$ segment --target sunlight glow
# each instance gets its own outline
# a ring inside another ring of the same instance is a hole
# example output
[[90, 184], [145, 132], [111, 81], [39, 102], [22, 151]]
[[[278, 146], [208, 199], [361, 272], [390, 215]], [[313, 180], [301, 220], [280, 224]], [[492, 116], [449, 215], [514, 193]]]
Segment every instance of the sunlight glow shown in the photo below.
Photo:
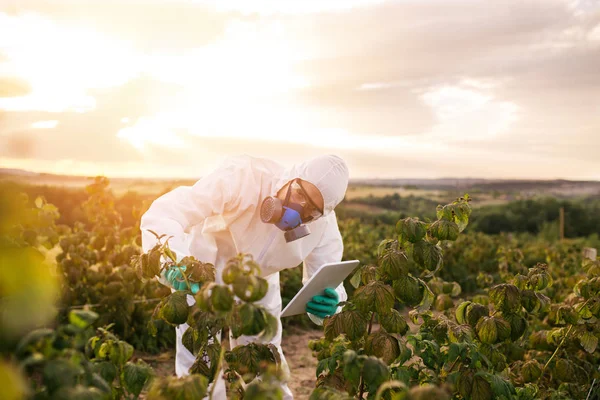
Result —
[[117, 137], [126, 140], [139, 150], [144, 150], [147, 143], [163, 146], [169, 148], [184, 148], [184, 142], [173, 132], [172, 128], [159, 119], [148, 117], [143, 117], [138, 120], [134, 126], [123, 128], [118, 132]]
[[308, 86], [308, 81], [294, 72], [294, 63], [296, 55], [285, 39], [285, 31], [282, 25], [278, 23], [264, 24], [235, 21], [228, 24], [223, 38], [211, 44], [193, 49], [184, 53], [171, 55], [159, 54], [150, 57], [147, 67], [150, 75], [162, 81], [183, 85], [188, 97], [199, 98], [260, 97], [273, 95]]
[[295, 90], [309, 86], [309, 81], [295, 71], [296, 53], [286, 40], [286, 34], [281, 24], [265, 24], [234, 21], [229, 23], [222, 39], [211, 44], [179, 54], [156, 54], [150, 56], [146, 67], [149, 75], [161, 81], [176, 84], [182, 88], [175, 99], [164, 106], [159, 114], [146, 116], [119, 131], [117, 137], [129, 141], [137, 150], [144, 151], [144, 142], [174, 147], [183, 146], [182, 141], [175, 131], [202, 137], [227, 137], [250, 138], [254, 140], [278, 140], [291, 137], [286, 131], [294, 121], [302, 123], [305, 117], [293, 110], [296, 106], [283, 104], [281, 97]]
[[47, 121], [39, 121], [31, 124], [31, 127], [35, 129], [53, 129], [57, 127], [59, 122], [58, 120], [49, 120]]
[[73, 111], [84, 112], [95, 108], [95, 99], [85, 92], [89, 89], [103, 88], [121, 85], [136, 75], [139, 69], [140, 59], [132, 49], [121, 41], [115, 40], [94, 31], [87, 27], [57, 23], [47, 18], [34, 14], [16, 16], [0, 13], [0, 50], [8, 59], [8, 66], [4, 66], [1, 73], [5, 75], [12, 75], [26, 80], [32, 88], [32, 92], [24, 96], [0, 99], [0, 108], [9, 111], [22, 111], [33, 110], [53, 112]]

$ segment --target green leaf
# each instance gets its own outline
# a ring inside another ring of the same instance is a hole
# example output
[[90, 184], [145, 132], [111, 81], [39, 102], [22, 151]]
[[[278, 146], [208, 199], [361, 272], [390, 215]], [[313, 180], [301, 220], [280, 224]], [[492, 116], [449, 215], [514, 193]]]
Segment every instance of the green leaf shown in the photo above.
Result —
[[241, 275], [236, 278], [233, 284], [233, 290], [236, 296], [247, 302], [254, 302], [260, 300], [266, 295], [268, 288], [268, 282], [264, 279], [260, 277], [252, 275]]
[[536, 312], [540, 309], [541, 305], [540, 301], [535, 292], [531, 290], [521, 290], [521, 305], [529, 312]]
[[[464, 370], [459, 374], [457, 382], [457, 388], [459, 393], [465, 398], [470, 398], [473, 388], [474, 376], [473, 372], [468, 370]], [[484, 381], [486, 384], [488, 383]], [[491, 393], [491, 387], [490, 390]]]
[[371, 388], [375, 391], [379, 386], [389, 379], [390, 372], [388, 367], [384, 364], [382, 360], [372, 356], [366, 358], [363, 365], [362, 375], [365, 383]]
[[337, 390], [333, 388], [325, 386], [320, 386], [315, 388], [311, 394], [308, 400], [353, 400], [353, 398], [349, 396], [345, 393]]
[[73, 310], [69, 312], [69, 323], [76, 326], [81, 329], [84, 329], [93, 324], [98, 318], [98, 314], [92, 311], [84, 310]]
[[361, 270], [361, 281], [363, 285], [366, 285], [379, 278], [379, 276], [378, 269], [376, 265], [365, 265]]
[[243, 376], [248, 374], [253, 379], [260, 371], [260, 367], [262, 362], [275, 363], [275, 359], [271, 350], [267, 345], [254, 343], [249, 343], [251, 344], [236, 347], [228, 353], [226, 353], [226, 360], [230, 367]]
[[117, 375], [117, 370], [115, 365], [110, 362], [106, 361], [99, 361], [101, 362], [96, 362], [92, 364], [93, 366], [93, 370], [98, 374], [110, 385], [114, 380]]
[[528, 383], [523, 387], [520, 387], [516, 388], [517, 396], [518, 400], [534, 400], [538, 398], [539, 389], [536, 385]]
[[501, 399], [503, 398], [508, 399], [512, 399], [516, 395], [516, 391], [513, 385], [498, 375], [480, 372], [478, 375], [480, 374], [486, 378], [490, 384], [493, 393], [495, 397]]
[[207, 329], [198, 329], [191, 326], [184, 332], [182, 338], [182, 342], [188, 351], [195, 355], [199, 354], [208, 344], [209, 337]]
[[394, 360], [400, 356], [400, 348], [398, 340], [394, 337], [387, 333], [382, 331], [369, 334], [365, 343], [365, 353], [368, 355], [372, 355], [381, 358], [387, 365], [391, 364]]
[[185, 323], [187, 320], [189, 312], [189, 307], [187, 301], [187, 294], [183, 291], [178, 291], [170, 294], [164, 301], [164, 302], [160, 308], [159, 316], [172, 325], [179, 325]]
[[324, 358], [318, 362], [316, 370], [316, 375], [317, 379], [323, 372], [328, 372], [329, 370], [329, 362], [330, 358]]
[[351, 285], [355, 288], [357, 288], [359, 287], [362, 280], [362, 271], [365, 266], [360, 266], [352, 276], [349, 281]]
[[496, 324], [496, 326], [498, 334], [498, 340], [500, 341], [504, 341], [511, 337], [511, 327], [510, 323], [501, 318], [495, 317], [493, 317]]
[[454, 305], [453, 301], [449, 295], [445, 294], [441, 294], [436, 297], [435, 302], [435, 309], [438, 311], [444, 311], [453, 307]]
[[279, 320], [269, 313], [265, 311], [265, 327], [260, 336], [260, 339], [265, 342], [270, 341], [277, 333], [279, 325]]
[[411, 306], [418, 304], [423, 300], [423, 296], [424, 288], [417, 279], [409, 275], [397, 279], [393, 283], [393, 288], [394, 292], [398, 299], [407, 304]]
[[379, 258], [379, 265], [382, 272], [392, 279], [396, 279], [407, 274], [408, 273], [409, 265], [408, 259], [405, 253], [401, 251], [394, 249], [387, 249]]
[[179, 265], [186, 265], [186, 272], [190, 281], [202, 283], [214, 282], [216, 277], [216, 271], [214, 265], [209, 263], [204, 263], [199, 261], [195, 258], [191, 256], [187, 256], [180, 260]]
[[201, 399], [206, 396], [208, 387], [208, 380], [205, 376], [198, 374], [192, 374], [181, 378], [171, 377], [158, 379], [154, 379], [147, 397], [150, 400], [155, 400], [172, 399], [176, 400], [193, 399]]
[[492, 345], [481, 344], [479, 348], [480, 354], [486, 358], [486, 360], [494, 370], [500, 372], [505, 370], [507, 366], [506, 357], [505, 355]]
[[430, 227], [430, 234], [439, 240], [448, 240], [453, 241], [457, 239], [459, 234], [459, 227], [455, 222], [444, 219], [440, 219], [433, 223]]
[[513, 341], [515, 341], [521, 337], [525, 332], [527, 328], [527, 320], [523, 316], [519, 315], [506, 315], [502, 317], [510, 324], [510, 336]]
[[379, 317], [379, 321], [382, 327], [389, 333], [396, 333], [402, 335], [406, 334], [408, 332], [409, 328], [407, 323], [400, 313], [396, 310], [392, 309], [390, 313], [381, 315]]
[[483, 377], [478, 374], [473, 378], [471, 392], [470, 400], [490, 400], [495, 398], [490, 383]]
[[497, 309], [507, 313], [513, 313], [518, 311], [522, 308], [521, 301], [521, 292], [515, 285], [509, 284], [500, 284], [493, 287], [489, 292], [490, 298]]
[[534, 359], [524, 363], [521, 369], [521, 375], [525, 383], [537, 381], [541, 375], [542, 371], [542, 367], [538, 361]]
[[332, 341], [341, 334], [345, 334], [349, 340], [354, 341], [364, 336], [364, 335], [367, 330], [368, 319], [364, 314], [356, 310], [346, 310], [324, 319], [324, 333], [327, 340]]
[[131, 362], [126, 363], [123, 369], [123, 381], [126, 389], [132, 394], [137, 397], [141, 392], [144, 387], [149, 381], [153, 374], [152, 368], [142, 360], [138, 360], [135, 364]]
[[75, 386], [77, 380], [84, 372], [83, 368], [79, 365], [75, 364], [63, 359], [57, 359], [48, 362], [43, 369], [43, 381], [49, 392], [52, 393], [61, 387], [65, 386], [70, 387]]
[[551, 285], [552, 283], [552, 279], [548, 273], [546, 272], [542, 272], [537, 274], [533, 274], [529, 276], [529, 280], [531, 287], [536, 290], [542, 290]]
[[442, 251], [440, 247], [434, 244], [424, 241], [420, 241], [415, 243], [413, 249], [413, 257], [414, 261], [424, 268], [431, 271], [438, 269], [439, 266], [441, 266], [443, 261], [442, 256]]
[[358, 386], [360, 379], [362, 366], [359, 360], [355, 351], [351, 350], [347, 350], [343, 356], [343, 374], [344, 378], [355, 386]]
[[414, 400], [427, 400], [431, 399], [440, 400], [450, 400], [451, 398], [448, 392], [441, 388], [431, 384], [424, 384], [420, 386], [415, 386], [410, 389], [407, 394], [407, 399]]
[[[393, 399], [400, 393], [404, 393], [407, 389], [407, 384], [406, 386], [403, 382], [396, 380], [386, 382], [379, 387], [377, 391], [375, 396], [375, 400], [380, 400], [383, 398], [387, 391], [389, 391]], [[441, 400], [443, 399], [438, 399]]]
[[450, 342], [456, 343], [463, 342], [471, 342], [473, 337], [473, 332], [471, 327], [467, 325], [451, 325], [448, 334]]
[[394, 305], [394, 291], [390, 286], [380, 281], [374, 281], [365, 286], [358, 288], [355, 292], [353, 298], [353, 302], [360, 311], [367, 313], [371, 311], [375, 311], [382, 315], [390, 312]]
[[189, 373], [194, 374], [199, 374], [204, 376], [208, 378], [210, 383], [212, 375], [211, 370], [208, 364], [205, 360], [205, 355], [202, 351], [202, 353], [198, 353], [194, 362], [190, 368]]
[[581, 334], [579, 338], [581, 344], [585, 351], [591, 354], [594, 353], [597, 347], [598, 343], [598, 337], [593, 334], [594, 333], [588, 332], [586, 331]]
[[252, 336], [257, 335], [262, 332], [265, 328], [267, 324], [265, 313], [264, 309], [251, 303], [244, 303], [239, 309], [240, 318], [241, 326], [241, 332], [243, 335]]
[[20, 340], [16, 349], [15, 352], [19, 357], [23, 357], [31, 351], [48, 346], [47, 343], [53, 340], [55, 335], [55, 331], [51, 329], [47, 328], [39, 328], [28, 333]]
[[466, 322], [466, 313], [467, 307], [472, 303], [469, 301], [464, 301], [456, 308], [455, 312], [455, 316], [456, 320], [459, 324], [465, 324]]
[[471, 209], [467, 202], [465, 197], [465, 200], [460, 200], [444, 206], [438, 206], [436, 211], [436, 215], [438, 219], [442, 219], [455, 222], [459, 228], [459, 232], [462, 232], [466, 227], [468, 225], [469, 217], [471, 213]]
[[477, 334], [479, 338], [483, 343], [492, 344], [496, 343], [498, 339], [498, 332], [496, 324], [493, 317], [483, 317], [477, 324], [476, 328]]
[[87, 387], [78, 384], [72, 387], [62, 387], [54, 394], [53, 398], [59, 399], [78, 400], [100, 400], [105, 399], [107, 394], [100, 389], [96, 387]]
[[423, 313], [429, 310], [430, 310], [432, 304], [434, 300], [435, 296], [428, 286], [423, 280], [419, 279], [418, 280], [419, 282], [424, 289], [423, 294], [422, 300], [421, 301], [416, 309], [417, 313]]
[[593, 314], [590, 309], [587, 305], [580, 304], [576, 304], [574, 309], [577, 309], [579, 314], [582, 319], [587, 320], [592, 318]]
[[234, 302], [233, 294], [228, 286], [219, 285], [215, 285], [212, 289], [211, 298], [212, 308], [217, 311], [224, 312], [228, 312], [232, 309]]
[[[111, 388], [112, 386], [103, 379], [100, 375], [96, 373], [92, 373], [90, 379], [89, 383], [91, 386], [96, 388], [106, 394], [110, 394], [112, 390]], [[83, 398], [87, 400], [87, 396]]]
[[124, 341], [120, 341], [115, 341], [111, 344], [109, 352], [109, 357], [110, 361], [119, 366], [124, 364], [132, 357], [134, 348], [128, 343]]
[[402, 241], [408, 241], [414, 243], [421, 241], [425, 237], [426, 233], [426, 225], [425, 223], [414, 218], [406, 218], [399, 221], [396, 226], [396, 232], [399, 236]]
[[160, 274], [161, 266], [161, 260], [162, 254], [161, 249], [161, 245], [157, 243], [147, 254], [147, 262], [142, 263], [142, 274], [143, 278], [150, 279]]

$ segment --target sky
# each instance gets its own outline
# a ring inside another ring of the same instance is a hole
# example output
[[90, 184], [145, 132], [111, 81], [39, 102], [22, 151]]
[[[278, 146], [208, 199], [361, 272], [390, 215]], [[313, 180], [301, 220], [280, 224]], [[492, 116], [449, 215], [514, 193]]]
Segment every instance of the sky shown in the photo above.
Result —
[[231, 155], [246, 154], [274, 159], [287, 166], [320, 154], [338, 154], [348, 162], [352, 178], [430, 178], [453, 177], [600, 180], [600, 0], [259, 0], [0, 0], [0, 167], [74, 175], [105, 175], [115, 177], [201, 177]]

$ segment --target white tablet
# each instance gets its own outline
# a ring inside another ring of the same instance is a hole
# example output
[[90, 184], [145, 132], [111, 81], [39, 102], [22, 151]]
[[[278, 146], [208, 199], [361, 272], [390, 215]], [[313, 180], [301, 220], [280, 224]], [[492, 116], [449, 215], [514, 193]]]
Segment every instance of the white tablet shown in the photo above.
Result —
[[358, 260], [339, 262], [325, 264], [319, 268], [300, 290], [288, 304], [282, 312], [281, 317], [291, 316], [301, 314], [306, 312], [306, 304], [316, 295], [322, 295], [327, 287], [337, 288], [344, 280], [359, 264]]

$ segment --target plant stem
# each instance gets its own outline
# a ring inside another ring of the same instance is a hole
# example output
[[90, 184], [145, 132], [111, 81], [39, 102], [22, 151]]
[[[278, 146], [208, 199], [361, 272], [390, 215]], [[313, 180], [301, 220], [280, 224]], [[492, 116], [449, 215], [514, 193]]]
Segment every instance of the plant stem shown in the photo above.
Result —
[[[358, 400], [363, 398], [364, 390], [364, 385], [365, 383], [361, 374], [360, 383], [360, 388]], [[367, 336], [371, 333], [373, 323], [375, 315], [374, 311], [371, 315], [371, 316], [368, 327]]]
[[222, 367], [222, 363], [224, 358], [225, 353], [225, 349], [222, 345], [215, 374], [209, 396], [209, 399], [212, 400], [214, 395], [214, 391], [218, 380], [218, 376], [220, 371]]
[[[175, 256], [170, 249], [166, 243], [165, 244], [165, 253], [174, 263], [178, 263]], [[176, 264], [176, 266], [179, 270], [182, 275], [183, 276], [189, 290], [191, 291], [191, 285], [185, 273], [181, 268], [182, 267]]]
[[[542, 370], [542, 372], [538, 380], [539, 381], [543, 375], [546, 369], [561, 347], [570, 333], [573, 327], [572, 323], [568, 328], [567, 332], [550, 358], [544, 366]], [[588, 303], [591, 299], [588, 299], [582, 304], [578, 307], [577, 313], [579, 313]]]
[[448, 371], [448, 373], [451, 373], [455, 366], [458, 361], [459, 361], [460, 357], [457, 357], [453, 363]]
[[187, 285], [189, 290], [191, 291], [191, 285], [187, 277], [187, 276], [183, 270], [182, 270], [181, 266], [177, 265], [176, 265], [180, 272], [182, 274]]
[[174, 262], [176, 262], [177, 261], [175, 256], [171, 250], [170, 249], [167, 242], [162, 246], [164, 246], [164, 250], [166, 255]]
[[556, 355], [570, 333], [572, 328], [573, 328], [573, 325], [569, 325], [567, 332], [550, 358], [544, 366], [542, 370], [542, 372], [538, 380], [539, 381], [542, 377], [543, 376], [545, 371], [550, 363]]
[[369, 321], [368, 331], [367, 335], [371, 333], [373, 322], [374, 322], [375, 312], [373, 312], [371, 316], [370, 323]]

